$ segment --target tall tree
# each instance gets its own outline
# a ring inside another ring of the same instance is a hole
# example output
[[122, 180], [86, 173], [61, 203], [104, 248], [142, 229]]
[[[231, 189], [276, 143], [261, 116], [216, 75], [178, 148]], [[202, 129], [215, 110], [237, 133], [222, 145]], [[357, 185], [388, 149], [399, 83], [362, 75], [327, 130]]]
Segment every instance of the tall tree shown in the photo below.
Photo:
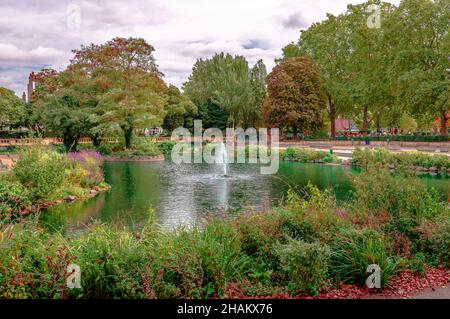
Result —
[[350, 108], [349, 97], [344, 85], [344, 79], [348, 78], [346, 67], [349, 58], [350, 48], [348, 41], [348, 32], [346, 32], [344, 17], [339, 15], [338, 17], [328, 14], [326, 20], [314, 24], [309, 28], [302, 32], [297, 45], [292, 43], [283, 48], [283, 58], [307, 55], [311, 56], [318, 64], [323, 85], [323, 89], [326, 96], [327, 104], [327, 110], [330, 122], [330, 133], [333, 138], [336, 134], [335, 125], [335, 120], [338, 114], [348, 114]]
[[181, 93], [179, 89], [175, 85], [170, 85], [165, 93], [167, 97], [166, 115], [165, 115], [163, 127], [170, 131], [171, 131], [178, 127], [193, 128], [193, 120], [197, 113], [197, 107], [185, 94]]
[[267, 75], [267, 71], [265, 66], [262, 60], [258, 60], [256, 64], [251, 68], [250, 73], [250, 81], [252, 90], [251, 99], [248, 105], [244, 106], [247, 109], [243, 110], [243, 123], [245, 128], [252, 127], [259, 127], [262, 123], [262, 116], [261, 109], [265, 98], [267, 94], [266, 85], [265, 83]]
[[[210, 59], [200, 59], [195, 63], [192, 74], [182, 88], [197, 106], [206, 105], [211, 103], [220, 107], [225, 111], [230, 114], [230, 121], [233, 126], [242, 125], [245, 129], [254, 123], [255, 115], [261, 106], [254, 103], [261, 100], [255, 98], [251, 72], [245, 58], [241, 56], [234, 57], [229, 54], [220, 53], [215, 55]], [[261, 60], [257, 65], [255, 71], [255, 82], [257, 78], [256, 74], [263, 72], [263, 65]]]
[[25, 116], [25, 106], [23, 100], [16, 96], [13, 91], [0, 87], [0, 126], [15, 126], [20, 124], [24, 122]]
[[100, 133], [94, 130], [98, 123], [92, 120], [92, 116], [95, 115], [99, 91], [94, 88], [90, 83], [90, 79], [86, 73], [74, 68], [70, 68], [60, 73], [50, 69], [45, 69], [39, 72], [34, 76], [37, 83], [31, 103], [32, 117], [32, 121], [36, 130], [44, 129], [52, 132], [62, 138], [67, 150], [72, 150], [76, 149], [79, 138], [83, 136], [91, 137], [97, 146], [100, 141]]
[[412, 114], [419, 118], [427, 118], [431, 123], [436, 117], [440, 117], [440, 134], [448, 135], [447, 123], [449, 119], [450, 101], [449, 87], [450, 81], [449, 73], [450, 39], [449, 27], [450, 15], [450, 2], [446, 0], [403, 0], [390, 19], [393, 34], [392, 38], [396, 39], [393, 54], [395, 59], [393, 71], [397, 74], [397, 86], [398, 101]]
[[99, 122], [98, 129], [109, 127], [119, 126], [123, 132], [125, 140], [125, 146], [129, 149], [132, 145], [132, 138], [134, 130], [138, 128], [161, 125], [165, 114], [164, 107], [167, 101], [163, 95], [166, 89], [166, 85], [162, 80], [153, 56], [154, 48], [143, 39], [129, 38], [115, 38], [101, 45], [91, 45], [74, 51], [75, 55], [71, 63], [71, 67], [85, 72], [102, 87], [106, 88], [99, 98], [98, 105], [101, 111], [96, 118]]
[[305, 57], [287, 58], [277, 65], [267, 77], [268, 95], [264, 102], [263, 111], [264, 120], [269, 127], [292, 128], [296, 137], [298, 130], [303, 132], [314, 129], [320, 128], [322, 125], [321, 113], [325, 108], [325, 103], [322, 91], [321, 82], [318, 68], [314, 61], [309, 57]]
[[[379, 1], [369, 1], [365, 3], [356, 5], [349, 5], [345, 14], [345, 24], [349, 34], [348, 38], [350, 47], [349, 62], [346, 66], [347, 72], [349, 76], [345, 84], [347, 92], [349, 92], [356, 119], [359, 120], [361, 129], [364, 135], [367, 135], [369, 125], [381, 114], [387, 109], [391, 108], [395, 99], [395, 95], [392, 86], [392, 79], [389, 75], [392, 62], [390, 53], [391, 51], [391, 44], [389, 41], [391, 30], [384, 20], [391, 15], [395, 8], [392, 4]], [[369, 16], [380, 13], [380, 25], [377, 26], [368, 24]], [[376, 5], [378, 13], [374, 12], [373, 5]]]

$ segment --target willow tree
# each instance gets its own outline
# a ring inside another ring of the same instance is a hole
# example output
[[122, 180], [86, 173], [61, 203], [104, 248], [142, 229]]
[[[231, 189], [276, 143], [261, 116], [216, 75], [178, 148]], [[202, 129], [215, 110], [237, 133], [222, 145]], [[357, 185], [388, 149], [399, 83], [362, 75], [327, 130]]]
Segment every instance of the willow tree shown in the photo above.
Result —
[[321, 128], [322, 124], [322, 118], [321, 114], [326, 107], [322, 90], [322, 84], [320, 79], [319, 70], [315, 62], [309, 57], [299, 57], [287, 58], [277, 65], [267, 77], [267, 83], [268, 95], [264, 101], [263, 112], [263, 116], [266, 123], [269, 127], [292, 128], [295, 137], [299, 130], [303, 132], [310, 130]]
[[101, 111], [94, 117], [98, 122], [98, 130], [117, 126], [121, 128], [124, 135], [126, 148], [130, 148], [132, 144], [132, 137], [135, 129], [161, 125], [165, 114], [164, 108], [166, 101], [164, 94], [166, 86], [161, 77], [153, 56], [154, 48], [143, 39], [129, 38], [114, 38], [114, 39], [98, 46], [93, 44], [74, 51], [75, 55], [70, 67], [86, 73], [92, 82], [101, 89], [98, 98], [98, 107]]

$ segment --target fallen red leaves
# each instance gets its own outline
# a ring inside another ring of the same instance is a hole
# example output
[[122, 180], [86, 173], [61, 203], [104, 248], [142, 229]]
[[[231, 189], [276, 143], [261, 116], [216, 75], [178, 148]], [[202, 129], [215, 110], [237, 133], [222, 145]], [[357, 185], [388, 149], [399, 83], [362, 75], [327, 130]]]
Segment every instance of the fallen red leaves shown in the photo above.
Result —
[[316, 297], [301, 295], [293, 297], [286, 293], [282, 292], [278, 295], [264, 296], [244, 296], [241, 290], [237, 291], [235, 286], [234, 292], [228, 295], [237, 298], [273, 299], [289, 299], [293, 298], [308, 299], [355, 299], [378, 298], [382, 299], [393, 298], [412, 298], [414, 295], [427, 288], [443, 287], [450, 284], [450, 269], [428, 267], [425, 275], [421, 276], [410, 271], [403, 271], [394, 276], [382, 290], [370, 289], [366, 287], [361, 287], [354, 285], [342, 284], [336, 289], [327, 289]]
[[348, 285], [342, 284], [339, 289], [336, 289], [320, 294], [318, 298], [323, 299], [351, 299], [374, 298], [410, 298], [415, 294], [427, 288], [441, 287], [450, 284], [450, 269], [428, 267], [425, 276], [420, 276], [419, 274], [408, 271], [402, 271], [392, 278], [390, 280], [386, 287], [379, 291], [363, 287], [363, 288], [353, 285]]

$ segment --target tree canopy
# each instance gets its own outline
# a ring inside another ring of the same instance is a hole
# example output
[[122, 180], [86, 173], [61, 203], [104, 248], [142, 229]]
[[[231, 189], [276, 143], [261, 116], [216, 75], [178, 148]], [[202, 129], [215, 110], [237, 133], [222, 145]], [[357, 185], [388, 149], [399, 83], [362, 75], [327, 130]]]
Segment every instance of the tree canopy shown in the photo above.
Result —
[[230, 115], [230, 123], [234, 126], [241, 125], [245, 128], [258, 125], [259, 119], [259, 111], [261, 106], [262, 98], [261, 97], [265, 95], [264, 82], [265, 67], [262, 61], [258, 61], [251, 70], [245, 58], [241, 56], [234, 57], [229, 54], [220, 53], [215, 55], [210, 59], [200, 59], [195, 63], [192, 73], [187, 82], [182, 86], [185, 92], [197, 106], [205, 105], [211, 103], [220, 107]]
[[13, 91], [2, 87], [0, 87], [0, 126], [15, 126], [20, 124], [24, 121], [25, 115], [25, 105], [23, 101], [15, 95]]
[[315, 62], [310, 57], [295, 57], [286, 59], [277, 65], [267, 77], [268, 95], [264, 102], [263, 111], [264, 120], [269, 127], [292, 128], [295, 136], [298, 130], [304, 132], [310, 130], [317, 129], [322, 126], [322, 119], [321, 114], [325, 108], [325, 104], [322, 89], [322, 84], [320, 79], [319, 70]]
[[[283, 59], [304, 55], [310, 55], [318, 64], [324, 89], [328, 102], [328, 110], [331, 123], [331, 134], [335, 135], [333, 123], [337, 114], [354, 118], [365, 133], [372, 122], [379, 126], [382, 120], [388, 125], [399, 125], [402, 114], [411, 115], [422, 119], [427, 118], [430, 124], [437, 116], [441, 116], [441, 134], [448, 134], [446, 125], [449, 106], [449, 79], [448, 75], [449, 61], [449, 40], [448, 25], [450, 9], [448, 0], [403, 0], [398, 7], [385, 2], [372, 0], [362, 4], [348, 6], [346, 12], [337, 16], [328, 15], [326, 20], [316, 23], [302, 33], [297, 44], [292, 43], [283, 48]], [[368, 21], [374, 13], [373, 4], [379, 8], [380, 26], [371, 26]]]

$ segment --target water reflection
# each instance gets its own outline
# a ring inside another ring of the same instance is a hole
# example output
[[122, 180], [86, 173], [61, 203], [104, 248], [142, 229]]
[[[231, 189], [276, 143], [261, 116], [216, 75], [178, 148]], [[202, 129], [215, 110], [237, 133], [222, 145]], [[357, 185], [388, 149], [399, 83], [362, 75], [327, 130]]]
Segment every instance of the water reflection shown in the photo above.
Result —
[[[216, 165], [198, 164], [187, 164], [177, 165], [170, 162], [147, 163], [143, 162], [116, 162], [104, 164], [105, 180], [112, 186], [111, 190], [85, 202], [76, 202], [53, 207], [41, 215], [42, 223], [51, 229], [73, 232], [81, 231], [94, 219], [121, 227], [125, 226], [139, 229], [148, 218], [150, 206], [155, 210], [157, 222], [170, 228], [182, 225], [189, 226], [199, 222], [212, 215], [231, 215], [247, 211], [257, 211], [264, 210], [280, 201], [291, 186], [298, 190], [305, 187], [309, 181], [321, 189], [332, 188], [338, 200], [348, 200], [351, 195], [350, 175], [356, 173], [347, 167], [326, 165], [304, 164], [289, 162], [280, 162], [280, 168], [277, 175], [261, 175], [258, 166], [254, 164], [229, 164], [229, 173], [225, 178]], [[424, 178], [424, 182], [436, 188], [443, 194], [448, 193], [450, 178]]]

